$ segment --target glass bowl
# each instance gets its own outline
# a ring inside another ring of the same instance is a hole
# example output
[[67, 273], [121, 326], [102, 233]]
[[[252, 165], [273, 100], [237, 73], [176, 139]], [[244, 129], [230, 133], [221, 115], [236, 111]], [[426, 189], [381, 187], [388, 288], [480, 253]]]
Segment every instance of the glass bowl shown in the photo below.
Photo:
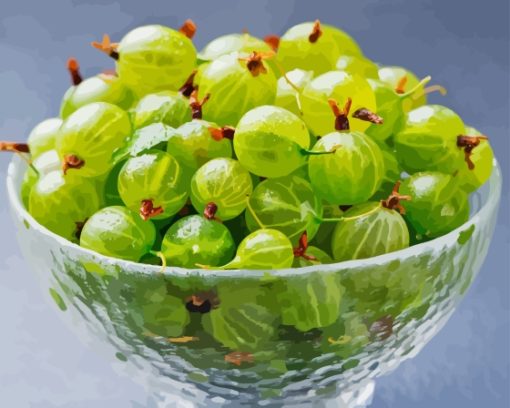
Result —
[[406, 249], [369, 259], [283, 270], [193, 270], [142, 264], [106, 257], [80, 247], [50, 232], [35, 221], [22, 206], [19, 190], [26, 165], [16, 156], [9, 165], [7, 181], [9, 199], [20, 247], [31, 268], [36, 271], [43, 289], [59, 311], [62, 317], [77, 333], [78, 337], [112, 360], [158, 399], [160, 405], [169, 407], [264, 406], [362, 407], [370, 403], [376, 378], [393, 370], [403, 361], [416, 355], [446, 322], [480, 269], [488, 250], [496, 220], [501, 191], [501, 173], [496, 161], [490, 180], [471, 197], [472, 214], [468, 222], [445, 236]]

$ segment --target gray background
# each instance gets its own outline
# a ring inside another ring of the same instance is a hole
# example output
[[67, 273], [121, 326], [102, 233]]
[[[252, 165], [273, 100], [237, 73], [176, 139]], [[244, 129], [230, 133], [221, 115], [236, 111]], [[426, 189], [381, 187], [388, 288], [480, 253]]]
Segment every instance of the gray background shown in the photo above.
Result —
[[[489, 135], [506, 178], [498, 226], [484, 267], [459, 309], [441, 333], [414, 360], [404, 363], [394, 374], [379, 380], [373, 407], [509, 407], [509, 246], [510, 236], [508, 203], [509, 145], [509, 40], [508, 1], [422, 0], [315, 1], [311, 2], [254, 0], [248, 1], [146, 1], [128, 2], [98, 1], [0, 1], [0, 139], [24, 140], [32, 126], [45, 117], [56, 115], [61, 96], [70, 83], [64, 64], [68, 56], [76, 56], [81, 61], [84, 73], [89, 76], [112, 66], [111, 61], [91, 48], [88, 43], [106, 33], [117, 39], [135, 25], [155, 22], [177, 27], [189, 16], [199, 25], [195, 41], [199, 48], [215, 36], [248, 28], [254, 34], [281, 33], [295, 23], [316, 18], [339, 26], [354, 35], [369, 57], [384, 64], [400, 64], [408, 67], [422, 77], [428, 74], [450, 91], [446, 97], [434, 96], [431, 101], [450, 106], [468, 122]], [[86, 408], [142, 407], [149, 404], [143, 391], [127, 379], [118, 377], [105, 361], [79, 343], [44, 302], [48, 294], [41, 294], [32, 275], [20, 256], [6, 204], [0, 207], [0, 407], [59, 407]], [[0, 179], [4, 179], [9, 156], [0, 157]], [[0, 186], [0, 197], [5, 197], [4, 182]]]

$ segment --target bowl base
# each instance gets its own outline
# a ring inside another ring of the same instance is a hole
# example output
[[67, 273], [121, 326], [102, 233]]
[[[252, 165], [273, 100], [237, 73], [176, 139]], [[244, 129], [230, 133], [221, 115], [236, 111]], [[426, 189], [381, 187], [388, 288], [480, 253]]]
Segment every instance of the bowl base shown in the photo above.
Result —
[[209, 398], [206, 400], [190, 400], [178, 395], [157, 393], [154, 394], [154, 400], [157, 408], [209, 408], [250, 406], [254, 405], [263, 407], [302, 408], [365, 408], [369, 407], [373, 399], [375, 384], [374, 380], [368, 380], [349, 389], [345, 390], [334, 396], [312, 396], [305, 401], [301, 402], [295, 400], [263, 401], [259, 401], [252, 405], [246, 401], [226, 400], [218, 396]]

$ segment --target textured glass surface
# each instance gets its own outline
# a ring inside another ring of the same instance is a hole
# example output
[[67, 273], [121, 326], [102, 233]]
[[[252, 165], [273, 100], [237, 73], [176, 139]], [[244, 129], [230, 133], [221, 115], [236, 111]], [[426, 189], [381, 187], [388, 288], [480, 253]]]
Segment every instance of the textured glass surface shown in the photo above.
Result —
[[[354, 400], [364, 400], [357, 394], [370, 391], [370, 380], [396, 368], [400, 362], [415, 355], [437, 332], [447, 320], [478, 272], [487, 252], [495, 223], [501, 187], [499, 168], [496, 164], [490, 181], [471, 197], [473, 214], [467, 223], [443, 237], [397, 252], [365, 260], [276, 271], [235, 271], [189, 270], [145, 265], [104, 257], [83, 249], [51, 233], [36, 223], [22, 207], [18, 193], [25, 164], [15, 157], [9, 168], [8, 181], [9, 198], [22, 251], [65, 320], [76, 330], [79, 337], [110, 357], [122, 361], [133, 379], [143, 383], [151, 390], [182, 401], [192, 401], [200, 407], [261, 401], [268, 406], [318, 405], [317, 401], [343, 395], [346, 406], [355, 406]], [[205, 301], [202, 306], [192, 305]]]

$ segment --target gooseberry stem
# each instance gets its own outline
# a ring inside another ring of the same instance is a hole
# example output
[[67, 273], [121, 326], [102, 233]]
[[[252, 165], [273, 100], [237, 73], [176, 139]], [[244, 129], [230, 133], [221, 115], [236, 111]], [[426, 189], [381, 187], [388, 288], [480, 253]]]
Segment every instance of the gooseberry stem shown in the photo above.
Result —
[[37, 169], [33, 164], [31, 160], [23, 154], [19, 153], [17, 153], [19, 157], [21, 157], [27, 164], [36, 174], [38, 176], [40, 176], [40, 172]]
[[[425, 95], [438, 91], [443, 96], [447, 94], [447, 90], [443, 86], [439, 85], [433, 85], [425, 88], [425, 85], [432, 79], [431, 76], [426, 76], [416, 85], [409, 91], [401, 94], [400, 96], [404, 99], [409, 97], [413, 100], [416, 100]], [[419, 93], [415, 93], [422, 87], [424, 87]]]
[[426, 76], [416, 85], [410, 90], [406, 92], [398, 92], [396, 88], [395, 91], [400, 94], [401, 98], [405, 98], [411, 96], [420, 88], [424, 86], [429, 82], [432, 80], [431, 76]]
[[23, 143], [6, 141], [0, 141], [0, 151], [4, 151], [18, 153], [28, 153], [30, 152], [29, 147], [27, 143]]
[[416, 99], [417, 99], [423, 95], [427, 95], [433, 92], [438, 92], [443, 96], [445, 96], [447, 93], [447, 89], [440, 85], [433, 85], [425, 88], [424, 88], [423, 92], [424, 93], [415, 95], [411, 98]]
[[275, 66], [277, 67], [280, 72], [281, 75], [290, 87], [295, 91], [295, 95], [296, 103], [297, 104], [300, 115], [303, 115], [301, 102], [300, 97], [300, 89], [289, 79], [285, 70], [281, 65], [281, 64], [276, 61], [274, 61]]
[[191, 19], [187, 19], [180, 28], [179, 31], [180, 32], [186, 36], [187, 38], [192, 39], [194, 36], [196, 32], [197, 28], [196, 24]]
[[356, 216], [346, 217], [343, 218], [344, 221], [350, 221], [355, 220], [357, 219], [373, 213], [377, 211], [378, 209], [378, 207], [374, 207], [373, 209], [368, 212]]
[[331, 222], [336, 222], [343, 221], [347, 218], [343, 217], [334, 217], [332, 218], [317, 218], [318, 221], [322, 223]]
[[35, 172], [37, 176], [39, 176], [39, 172], [32, 163], [33, 162], [22, 153], [29, 153], [29, 147], [27, 143], [12, 142], [6, 141], [0, 141], [0, 151], [12, 152], [18, 155], [22, 160], [26, 162], [29, 167]]
[[395, 184], [389, 196], [386, 200], [381, 200], [381, 205], [385, 208], [392, 210], [398, 210], [399, 213], [403, 215], [406, 212], [404, 207], [401, 205], [400, 201], [409, 201], [413, 198], [408, 195], [403, 195], [399, 194], [399, 188], [401, 184], [400, 180], [395, 183]]
[[67, 64], [67, 68], [70, 74], [72, 83], [75, 86], [79, 85], [83, 80], [79, 69], [79, 65], [78, 61], [74, 58], [73, 59], [72, 57], [68, 59]]
[[196, 266], [202, 269], [209, 269], [212, 267], [209, 265], [202, 264], [198, 263], [195, 263], [195, 267]]
[[171, 338], [173, 337], [167, 338], [168, 342], [173, 343], [187, 343], [195, 341], [198, 341], [199, 339], [198, 337], [190, 336], [180, 336], [182, 337]]
[[[224, 265], [220, 266], [215, 266], [214, 268], [219, 270], [234, 269], [241, 269], [243, 266], [242, 262], [240, 262], [239, 257], [236, 255], [231, 261]], [[211, 265], [207, 265], [196, 263], [195, 264], [196, 266], [201, 268], [204, 269], [211, 269], [212, 267]]]
[[371, 214], [375, 212], [380, 208], [378, 207], [374, 207], [373, 209], [365, 213], [356, 216], [346, 217], [335, 218], [317, 219], [323, 222], [332, 222], [347, 221], [351, 221], [365, 216]]
[[304, 155], [311, 156], [317, 156], [321, 155], [334, 154], [339, 146], [341, 145], [335, 145], [331, 150], [327, 151], [313, 151], [306, 149], [301, 149], [301, 153]]
[[167, 266], [166, 258], [162, 252], [160, 251], [158, 251], [150, 250], [149, 253], [157, 257], [161, 260], [161, 268], [160, 272], [163, 272], [164, 270]]

